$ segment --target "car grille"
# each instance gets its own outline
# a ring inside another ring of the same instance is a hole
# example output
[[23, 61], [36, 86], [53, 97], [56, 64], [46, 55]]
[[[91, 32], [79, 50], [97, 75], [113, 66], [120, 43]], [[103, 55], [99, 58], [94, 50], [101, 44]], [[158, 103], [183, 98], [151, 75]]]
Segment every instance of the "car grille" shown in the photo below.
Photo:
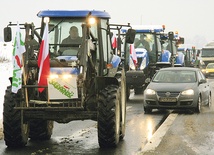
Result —
[[157, 92], [157, 95], [160, 97], [176, 97], [181, 93], [179, 92]]
[[177, 102], [159, 102], [159, 105], [166, 106], [173, 106], [177, 105]]

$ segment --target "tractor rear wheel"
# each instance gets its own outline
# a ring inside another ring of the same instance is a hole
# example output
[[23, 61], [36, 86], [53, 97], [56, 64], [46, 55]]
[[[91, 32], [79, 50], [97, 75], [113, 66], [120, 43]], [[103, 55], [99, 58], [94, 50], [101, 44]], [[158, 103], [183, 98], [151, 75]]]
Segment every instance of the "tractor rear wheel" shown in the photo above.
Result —
[[27, 122], [24, 122], [23, 113], [21, 110], [16, 110], [13, 108], [17, 105], [25, 104], [21, 102], [23, 98], [22, 95], [23, 95], [22, 90], [20, 90], [15, 94], [11, 92], [11, 86], [8, 86], [4, 97], [3, 112], [3, 129], [5, 144], [9, 147], [21, 147], [26, 145], [28, 140], [29, 131], [29, 127]]
[[99, 144], [101, 148], [115, 147], [118, 144], [120, 136], [120, 120], [121, 122], [120, 115], [120, 89], [115, 85], [110, 85], [100, 92], [98, 102], [98, 138]]

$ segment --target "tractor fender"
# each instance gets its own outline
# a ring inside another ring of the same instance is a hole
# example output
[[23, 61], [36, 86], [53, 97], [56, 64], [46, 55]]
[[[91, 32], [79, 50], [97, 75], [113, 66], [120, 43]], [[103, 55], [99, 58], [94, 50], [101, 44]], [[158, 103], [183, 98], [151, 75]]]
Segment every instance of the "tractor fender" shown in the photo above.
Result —
[[97, 89], [98, 91], [104, 89], [106, 86], [114, 84], [112, 85], [116, 85], [119, 86], [119, 82], [117, 78], [113, 77], [96, 77]]

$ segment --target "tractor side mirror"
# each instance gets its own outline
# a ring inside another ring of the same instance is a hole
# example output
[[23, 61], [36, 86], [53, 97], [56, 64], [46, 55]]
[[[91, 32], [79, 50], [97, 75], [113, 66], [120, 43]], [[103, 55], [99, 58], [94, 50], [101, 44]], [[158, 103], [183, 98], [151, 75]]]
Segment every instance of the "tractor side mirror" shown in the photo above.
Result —
[[136, 31], [133, 29], [128, 29], [127, 33], [126, 34], [126, 43], [133, 44], [134, 43]]
[[184, 44], [184, 38], [182, 37], [180, 37], [178, 41], [179, 44]]
[[173, 40], [174, 38], [174, 34], [171, 30], [169, 33], [168, 31], [169, 40]]
[[12, 39], [12, 32], [11, 27], [5, 27], [4, 30], [4, 41], [6, 42], [10, 42]]

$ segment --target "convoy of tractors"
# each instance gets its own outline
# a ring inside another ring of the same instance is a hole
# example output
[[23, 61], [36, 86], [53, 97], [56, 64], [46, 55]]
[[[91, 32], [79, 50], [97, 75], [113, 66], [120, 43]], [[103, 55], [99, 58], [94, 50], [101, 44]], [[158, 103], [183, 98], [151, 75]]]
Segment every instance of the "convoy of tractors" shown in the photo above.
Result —
[[[95, 11], [81, 10], [77, 11], [47, 10], [43, 10], [36, 15], [42, 20], [41, 24], [38, 28], [32, 23], [18, 24], [23, 30], [25, 51], [22, 55], [21, 62], [15, 61], [22, 69], [22, 74], [21, 87], [15, 94], [12, 90], [14, 82], [14, 78], [10, 77], [11, 85], [7, 87], [4, 98], [3, 109], [3, 127], [5, 144], [9, 147], [16, 147], [25, 146], [29, 139], [34, 140], [46, 140], [51, 138], [54, 125], [54, 121], [61, 123], [67, 123], [74, 120], [84, 120], [89, 119], [97, 121], [98, 141], [101, 148], [114, 147], [125, 137], [126, 117], [126, 102], [129, 98], [131, 89], [133, 89], [135, 94], [143, 93], [144, 90], [153, 76], [160, 68], [172, 66], [177, 67], [188, 66], [192, 66], [197, 54], [194, 49], [183, 49], [179, 48], [179, 44], [184, 44], [184, 38], [173, 32], [165, 32], [165, 26], [159, 25], [151, 25], [111, 24], [109, 20], [111, 15], [104, 11]], [[9, 23], [4, 30], [4, 41], [8, 42], [12, 41], [12, 27], [19, 26], [15, 23]], [[46, 61], [45, 56], [48, 56], [49, 75], [45, 77], [47, 84], [40, 84], [40, 79], [44, 73], [40, 72]], [[78, 41], [74, 41], [66, 35], [74, 32], [79, 37]], [[112, 45], [113, 37], [115, 37], [116, 44]], [[47, 49], [46, 54], [44, 49]]]

